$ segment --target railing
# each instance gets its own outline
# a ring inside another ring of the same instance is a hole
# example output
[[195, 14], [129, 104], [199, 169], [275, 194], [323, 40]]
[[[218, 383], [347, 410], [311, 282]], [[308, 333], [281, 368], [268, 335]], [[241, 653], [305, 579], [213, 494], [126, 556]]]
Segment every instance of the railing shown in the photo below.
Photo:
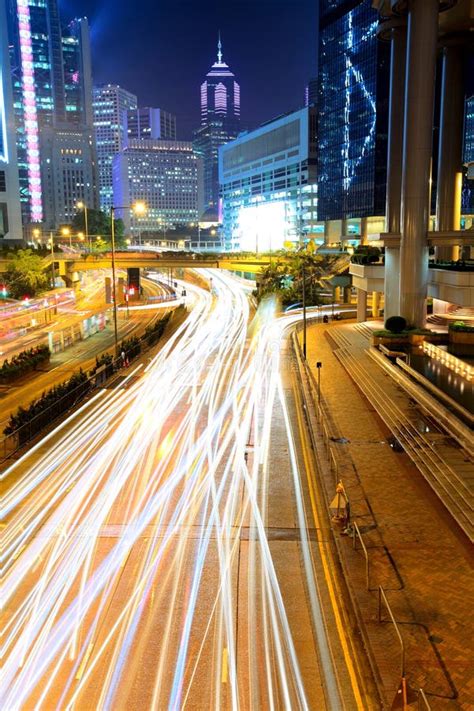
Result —
[[353, 542], [353, 549], [356, 550], [357, 546], [357, 538], [359, 539], [364, 554], [365, 560], [366, 581], [366, 585], [367, 591], [370, 591], [369, 576], [369, 559], [368, 552], [360, 532], [360, 530], [356, 522], [357, 521], [352, 521], [353, 531], [354, 529]]
[[382, 586], [378, 586], [378, 621], [382, 623], [382, 600], [385, 604], [385, 605], [395, 629], [398, 638], [400, 643], [401, 653], [401, 658], [400, 662], [401, 670], [401, 676], [403, 680], [405, 677], [405, 648], [402, 636], [400, 632], [399, 628], [392, 611]]
[[425, 693], [423, 689], [419, 687], [418, 694], [418, 707], [419, 711], [423, 709], [428, 710], [426, 711], [431, 711], [431, 707], [428, 701]]

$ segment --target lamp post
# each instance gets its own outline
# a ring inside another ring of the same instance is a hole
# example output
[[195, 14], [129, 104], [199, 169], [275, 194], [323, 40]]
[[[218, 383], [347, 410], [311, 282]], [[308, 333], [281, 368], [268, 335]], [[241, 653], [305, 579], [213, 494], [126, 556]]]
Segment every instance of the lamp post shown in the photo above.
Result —
[[[34, 246], [37, 248], [40, 242], [41, 231], [37, 228], [33, 229], [33, 237], [35, 238], [33, 241]], [[35, 241], [36, 238], [36, 243]]]
[[316, 364], [317, 371], [318, 375], [318, 407], [320, 407], [321, 395], [321, 386], [320, 388], [321, 382], [321, 374], [322, 362], [318, 361]]
[[111, 238], [112, 260], [112, 288], [113, 308], [114, 330], [115, 358], [118, 358], [118, 333], [117, 310], [116, 287], [115, 249], [115, 211], [129, 209], [143, 215], [146, 209], [145, 203], [140, 202], [136, 202], [134, 206], [111, 206]]
[[54, 253], [54, 240], [53, 233], [51, 230], [50, 235], [50, 245], [51, 249], [52, 267], [52, 287], [54, 291], [55, 285], [55, 274]]
[[303, 263], [302, 270], [302, 289], [303, 311], [303, 356], [306, 361], [307, 349], [307, 331], [306, 308], [306, 278], [305, 267]]
[[92, 246], [91, 241], [89, 237], [88, 224], [88, 210], [87, 206], [84, 201], [79, 201], [77, 204], [77, 208], [82, 210], [84, 211], [85, 233], [85, 239], [89, 246], [89, 251], [91, 254], [92, 250]]

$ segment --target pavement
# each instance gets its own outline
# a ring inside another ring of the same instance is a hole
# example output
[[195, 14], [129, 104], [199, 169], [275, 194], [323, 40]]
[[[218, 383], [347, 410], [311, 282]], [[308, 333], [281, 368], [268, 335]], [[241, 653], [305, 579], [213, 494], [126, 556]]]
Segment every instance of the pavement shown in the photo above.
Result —
[[[400, 630], [405, 647], [405, 670], [409, 686], [413, 691], [423, 688], [432, 709], [474, 709], [474, 616], [472, 602], [474, 597], [473, 550], [469, 542], [406, 454], [395, 452], [386, 441], [390, 432], [334, 354], [335, 343], [326, 336], [333, 329], [342, 329], [348, 339], [361, 337], [352, 324], [321, 324], [308, 327], [307, 361], [316, 379], [316, 361], [322, 361], [321, 391], [323, 403], [329, 413], [327, 423], [333, 447], [340, 465], [339, 472], [350, 501], [352, 517], [358, 524], [369, 556], [369, 591], [366, 586], [365, 559], [359, 542], [355, 551], [352, 538], [345, 535], [334, 523], [334, 535], [359, 626], [369, 655], [385, 708], [391, 708], [401, 677], [401, 651], [395, 630], [386, 609], [382, 609], [382, 622], [378, 622], [378, 587], [382, 585]], [[319, 473], [323, 491], [328, 504], [335, 494], [334, 475], [327, 466], [320, 466]], [[313, 417], [310, 422], [314, 429], [320, 456], [323, 444], [318, 424]], [[402, 396], [385, 384], [387, 398]]]

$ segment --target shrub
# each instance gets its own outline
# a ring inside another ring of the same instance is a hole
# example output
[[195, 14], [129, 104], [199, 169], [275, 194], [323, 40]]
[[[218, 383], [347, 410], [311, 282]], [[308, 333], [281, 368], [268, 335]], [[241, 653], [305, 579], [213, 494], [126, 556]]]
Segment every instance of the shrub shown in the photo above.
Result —
[[41, 345], [36, 347], [23, 351], [12, 357], [9, 361], [6, 359], [0, 368], [0, 380], [11, 380], [33, 370], [39, 365], [50, 359], [50, 351], [48, 345]]
[[153, 324], [146, 327], [144, 335], [144, 339], [148, 346], [152, 346], [158, 342], [163, 334], [166, 327], [170, 319], [170, 314], [167, 314], [166, 316]]
[[406, 330], [407, 325], [406, 319], [400, 316], [390, 316], [385, 322], [385, 329], [393, 333], [400, 333]]
[[450, 324], [449, 326], [449, 330], [452, 331], [471, 333], [474, 332], [474, 325], [471, 325], [467, 324], [463, 321], [454, 321], [456, 322]]

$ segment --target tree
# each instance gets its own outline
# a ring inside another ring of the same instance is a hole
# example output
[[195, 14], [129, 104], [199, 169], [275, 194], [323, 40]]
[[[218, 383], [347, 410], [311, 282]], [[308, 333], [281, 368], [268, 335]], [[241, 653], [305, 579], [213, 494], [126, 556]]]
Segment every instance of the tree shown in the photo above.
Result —
[[21, 298], [25, 296], [33, 296], [48, 286], [48, 278], [44, 271], [44, 263], [41, 257], [33, 253], [31, 249], [20, 249], [14, 253], [8, 256], [9, 263], [5, 276], [5, 280], [8, 285], [11, 295], [15, 298]]
[[[92, 238], [95, 248], [97, 248], [96, 241], [97, 236], [101, 237], [101, 249], [105, 250], [110, 249], [111, 243], [111, 215], [101, 210], [89, 209], [87, 211], [88, 233]], [[125, 247], [124, 224], [122, 219], [115, 219], [114, 223], [115, 229], [115, 244], [116, 248], [120, 248]], [[76, 213], [72, 225], [74, 231], [85, 233], [85, 212], [82, 210]]]

